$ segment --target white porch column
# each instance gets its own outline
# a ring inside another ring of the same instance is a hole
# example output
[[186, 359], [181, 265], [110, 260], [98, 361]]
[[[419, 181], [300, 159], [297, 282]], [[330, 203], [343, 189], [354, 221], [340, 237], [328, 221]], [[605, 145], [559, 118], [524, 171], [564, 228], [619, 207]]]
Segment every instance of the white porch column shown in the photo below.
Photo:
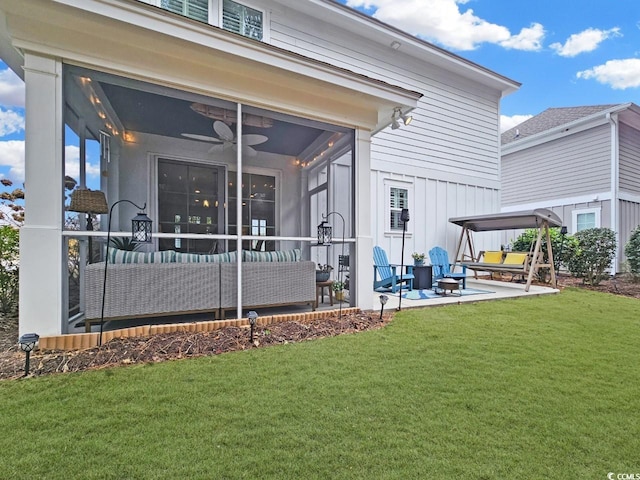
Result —
[[63, 251], [62, 231], [64, 198], [63, 187], [63, 140], [62, 95], [62, 64], [58, 60], [26, 52], [24, 61], [26, 98], [25, 155], [25, 222], [20, 233], [20, 268], [19, 333], [35, 332], [41, 336], [62, 334], [63, 309], [67, 307], [62, 305]]
[[373, 241], [371, 229], [372, 210], [371, 199], [371, 133], [357, 128], [355, 142], [356, 166], [355, 197], [355, 212], [356, 264], [357, 268], [356, 275], [356, 306], [364, 310], [374, 309], [373, 294]]

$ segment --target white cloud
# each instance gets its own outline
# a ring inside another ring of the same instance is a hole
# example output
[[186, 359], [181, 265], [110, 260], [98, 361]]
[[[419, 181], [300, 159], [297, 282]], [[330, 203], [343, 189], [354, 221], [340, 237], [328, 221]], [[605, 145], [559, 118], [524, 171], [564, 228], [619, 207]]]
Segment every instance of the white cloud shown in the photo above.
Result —
[[[25, 151], [24, 146], [26, 142], [17, 140], [0, 141], [0, 167], [8, 167], [10, 172], [5, 176], [17, 184], [22, 184], [24, 180], [25, 169], [24, 165]], [[65, 158], [66, 162], [65, 169], [66, 174], [76, 179], [79, 179], [79, 147], [69, 145], [65, 147]], [[96, 178], [100, 175], [99, 165], [87, 162], [87, 176], [90, 178]]]
[[0, 138], [10, 134], [20, 132], [24, 129], [24, 117], [20, 114], [10, 110], [4, 110], [0, 107]]
[[533, 115], [515, 115], [511, 116], [501, 115], [500, 118], [500, 133], [504, 132], [516, 126], [533, 117]]
[[24, 183], [24, 146], [25, 142], [20, 140], [12, 140], [10, 141], [0, 141], [0, 166], [9, 167], [9, 172], [7, 177], [14, 182], [14, 185]]
[[625, 90], [623, 89], [640, 87], [640, 59], [634, 58], [629, 59], [610, 60], [605, 63], [587, 70], [581, 71], [576, 74], [577, 78], [584, 79], [594, 79], [600, 83], [611, 86], [614, 89]]
[[579, 33], [571, 35], [564, 44], [558, 43], [551, 44], [550, 47], [559, 55], [565, 57], [574, 57], [581, 53], [590, 52], [596, 49], [602, 41], [615, 37], [622, 36], [619, 26], [608, 30], [602, 30], [589, 28]]
[[[79, 147], [72, 145], [67, 145], [65, 148], [65, 174], [72, 177], [77, 180], [79, 179], [79, 173], [80, 169], [79, 164]], [[99, 165], [88, 162], [87, 161], [86, 172], [88, 178], [95, 178], [99, 176], [100, 172]]]
[[24, 107], [25, 103], [25, 92], [24, 83], [12, 70], [8, 69], [0, 70], [0, 104], [5, 106]]
[[542, 25], [538, 23], [533, 23], [529, 28], [522, 28], [521, 32], [517, 35], [512, 36], [508, 39], [500, 43], [503, 47], [512, 49], [530, 51], [536, 51], [541, 50], [542, 46], [541, 42], [544, 38], [545, 33]]
[[523, 28], [519, 34], [513, 36], [507, 27], [489, 22], [475, 15], [471, 8], [461, 13], [459, 5], [465, 4], [468, 0], [347, 0], [347, 5], [356, 8], [374, 9], [373, 16], [378, 19], [422, 38], [434, 41], [452, 49], [463, 50], [472, 50], [482, 43], [493, 43], [509, 48], [527, 50], [540, 50], [545, 29], [539, 24], [534, 24], [527, 28]]

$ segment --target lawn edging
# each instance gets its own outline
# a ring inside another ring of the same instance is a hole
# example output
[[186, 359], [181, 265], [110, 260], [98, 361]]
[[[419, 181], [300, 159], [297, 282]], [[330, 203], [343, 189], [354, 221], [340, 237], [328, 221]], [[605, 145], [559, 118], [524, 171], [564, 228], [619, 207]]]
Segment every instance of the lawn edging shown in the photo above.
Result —
[[[102, 344], [115, 338], [146, 337], [156, 334], [178, 332], [204, 332], [216, 330], [231, 326], [240, 327], [249, 327], [249, 321], [246, 317], [241, 319], [219, 320], [196, 322], [189, 322], [155, 325], [145, 325], [105, 331], [102, 334]], [[41, 337], [39, 340], [38, 349], [43, 350], [61, 350], [65, 351], [89, 349], [98, 346], [100, 333], [96, 332], [90, 333], [81, 333]], [[289, 321], [296, 321], [303, 322], [327, 318], [337, 313], [338, 309], [302, 313], [260, 316], [256, 321], [256, 325], [267, 325]], [[342, 308], [342, 314], [359, 313], [360, 309], [356, 307]]]

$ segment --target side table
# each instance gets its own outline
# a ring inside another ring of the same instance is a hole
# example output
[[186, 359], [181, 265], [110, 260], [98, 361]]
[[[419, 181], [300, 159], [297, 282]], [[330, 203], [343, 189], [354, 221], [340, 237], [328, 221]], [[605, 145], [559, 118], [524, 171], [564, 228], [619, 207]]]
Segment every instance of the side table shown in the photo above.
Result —
[[413, 266], [413, 272], [414, 276], [413, 287], [415, 289], [432, 289], [433, 279], [432, 266], [430, 265], [424, 265], [422, 266]]
[[324, 302], [324, 288], [327, 288], [329, 293], [330, 305], [333, 306], [333, 288], [332, 290], [333, 280], [329, 280], [322, 282], [316, 282], [316, 309], [319, 304], [318, 298], [320, 297], [323, 304]]

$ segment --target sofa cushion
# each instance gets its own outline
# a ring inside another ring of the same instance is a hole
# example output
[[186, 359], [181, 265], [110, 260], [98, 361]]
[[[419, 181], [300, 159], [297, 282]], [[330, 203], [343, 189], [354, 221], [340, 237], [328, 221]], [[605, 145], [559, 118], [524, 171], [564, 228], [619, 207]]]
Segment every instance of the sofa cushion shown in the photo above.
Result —
[[109, 249], [109, 262], [113, 264], [130, 264], [153, 263], [170, 263], [175, 262], [175, 256], [176, 252], [172, 250], [153, 252], [142, 252], [128, 251], [116, 249]]
[[176, 252], [175, 262], [180, 263], [217, 263], [236, 262], [237, 258], [237, 254], [236, 250], [231, 252], [228, 252], [216, 254], [200, 254]]
[[301, 260], [301, 249], [291, 249], [293, 250], [277, 251], [270, 251], [264, 252], [243, 250], [243, 262], [296, 262]]

